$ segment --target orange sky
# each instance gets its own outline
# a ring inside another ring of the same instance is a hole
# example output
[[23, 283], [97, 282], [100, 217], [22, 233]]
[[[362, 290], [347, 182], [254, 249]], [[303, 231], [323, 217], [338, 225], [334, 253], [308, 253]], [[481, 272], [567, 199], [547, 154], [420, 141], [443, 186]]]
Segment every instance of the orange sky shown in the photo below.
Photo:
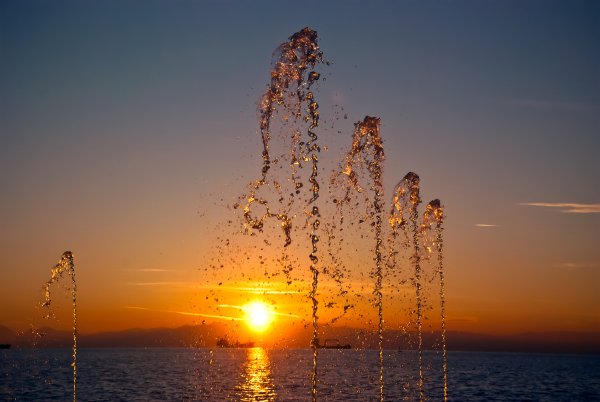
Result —
[[[130, 4], [122, 11], [90, 4], [64, 14], [61, 6], [24, 8], [15, 3], [0, 13], [0, 131], [3, 142], [0, 152], [0, 273], [0, 324], [21, 330], [31, 326], [70, 327], [68, 296], [54, 287], [58, 321], [45, 322], [37, 305], [43, 299], [42, 286], [64, 250], [74, 251], [77, 283], [79, 329], [83, 332], [180, 325], [215, 320], [211, 315], [240, 316], [241, 310], [218, 305], [240, 306], [255, 299], [272, 303], [276, 311], [301, 317], [277, 316], [278, 326], [311, 324], [309, 243], [304, 202], [296, 202], [292, 245], [287, 250], [293, 266], [291, 285], [280, 267], [283, 240], [275, 222], [256, 237], [242, 235], [241, 211], [232, 207], [260, 175], [262, 150], [256, 108], [269, 77], [269, 55], [289, 35], [308, 24], [319, 32], [319, 44], [333, 65], [321, 68], [323, 78], [314, 91], [322, 117], [319, 129], [323, 229], [336, 218], [328, 181], [351, 144], [353, 123], [368, 115], [380, 116], [386, 157], [383, 176], [384, 211], [388, 211], [393, 187], [409, 170], [420, 174], [423, 202], [439, 197], [445, 207], [445, 255], [447, 322], [449, 330], [500, 333], [539, 331], [600, 331], [600, 250], [597, 246], [600, 205], [598, 161], [598, 28], [582, 11], [563, 6], [549, 7], [534, 22], [518, 8], [491, 13], [477, 5], [434, 11], [415, 5], [387, 4], [371, 16], [352, 6], [342, 10], [325, 6], [318, 14], [299, 16], [287, 9], [241, 6], [235, 13], [221, 5], [206, 10], [198, 3], [164, 14], [160, 3], [139, 11]], [[368, 220], [359, 225], [362, 207], [347, 212], [346, 231], [331, 230], [342, 243], [341, 259], [350, 302], [356, 306], [335, 324], [372, 327], [377, 314], [370, 300], [373, 239]], [[411, 278], [413, 266], [403, 259], [399, 276], [384, 275], [384, 314], [386, 329], [411, 325], [410, 311], [414, 309], [414, 287], [397, 283]], [[333, 280], [322, 274], [318, 296], [323, 326], [337, 315], [345, 302]], [[436, 279], [426, 289], [429, 323], [436, 328], [439, 317]], [[287, 164], [274, 165], [271, 174], [289, 187]], [[320, 268], [332, 266], [322, 231]], [[248, 15], [280, 22], [274, 25], [253, 23]], [[137, 16], [126, 24], [119, 16], [122, 12]], [[369, 27], [354, 33], [347, 27]]]

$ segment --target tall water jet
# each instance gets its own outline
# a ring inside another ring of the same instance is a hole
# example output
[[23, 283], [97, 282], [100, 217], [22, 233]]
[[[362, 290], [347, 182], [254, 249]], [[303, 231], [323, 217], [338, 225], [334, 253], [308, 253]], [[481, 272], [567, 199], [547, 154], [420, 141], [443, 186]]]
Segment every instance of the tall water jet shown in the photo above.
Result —
[[58, 263], [51, 268], [51, 278], [43, 285], [44, 293], [44, 300], [40, 305], [47, 310], [45, 317], [47, 319], [54, 315], [51, 309], [51, 303], [52, 301], [50, 289], [51, 285], [60, 281], [66, 273], [70, 278], [71, 282], [70, 286], [72, 302], [72, 335], [73, 339], [72, 354], [73, 382], [73, 400], [76, 401], [77, 397], [77, 322], [76, 291], [75, 268], [73, 254], [69, 251], [65, 251], [62, 255]]
[[363, 188], [360, 184], [358, 169], [366, 167], [370, 180], [369, 188], [373, 194], [371, 205], [375, 219], [375, 265], [371, 273], [375, 280], [374, 294], [378, 312], [378, 331], [379, 367], [379, 387], [380, 399], [383, 400], [383, 314], [382, 287], [383, 280], [382, 261], [382, 206], [381, 201], [383, 197], [382, 166], [385, 158], [380, 131], [380, 119], [376, 117], [366, 116], [362, 122], [355, 123], [351, 149], [346, 156], [343, 174], [347, 176], [349, 182], [344, 199], [339, 204], [349, 201], [350, 191], [363, 192]]
[[[319, 74], [313, 71], [307, 74], [307, 70], [322, 61], [322, 53], [317, 44], [317, 33], [309, 28], [305, 28], [290, 37], [288, 41], [283, 43], [277, 48], [274, 63], [271, 72], [271, 82], [260, 103], [260, 129], [263, 148], [262, 155], [263, 165], [261, 171], [261, 178], [250, 184], [250, 195], [244, 197], [246, 204], [243, 209], [244, 218], [246, 223], [246, 231], [258, 230], [262, 232], [266, 219], [273, 218], [278, 220], [285, 235], [285, 247], [291, 243], [291, 235], [292, 221], [286, 212], [273, 212], [272, 207], [265, 198], [258, 197], [257, 193], [267, 182], [267, 176], [272, 164], [269, 147], [272, 136], [271, 130], [273, 114], [278, 107], [287, 108], [294, 119], [300, 119], [302, 115], [302, 105], [305, 101], [310, 114], [304, 118], [311, 123], [307, 131], [310, 139], [305, 142], [300, 142], [300, 136], [298, 132], [293, 133], [290, 151], [290, 165], [292, 169], [292, 179], [295, 185], [297, 195], [302, 186], [295, 174], [297, 166], [301, 166], [301, 161], [313, 161], [313, 173], [310, 179], [312, 185], [313, 195], [312, 202], [318, 197], [317, 168], [318, 159], [315, 154], [321, 150], [316, 142], [317, 137], [313, 130], [318, 124], [318, 105], [310, 88], [313, 83], [319, 79]], [[252, 216], [252, 206], [255, 202], [265, 207], [265, 212], [260, 216]], [[291, 90], [295, 85], [295, 93]]]
[[[320, 224], [320, 215], [318, 206], [313, 204], [312, 210], [310, 215], [311, 225], [311, 230], [310, 234], [312, 249], [309, 257], [311, 261], [310, 270], [313, 276], [312, 286], [310, 294], [312, 305], [313, 332], [311, 345], [313, 349], [313, 363], [312, 386], [311, 390], [312, 398], [316, 401], [318, 345], [318, 302], [316, 297], [318, 286], [318, 280], [319, 272], [317, 255], [319, 238], [318, 231]], [[305, 161], [311, 161], [312, 165], [312, 169], [309, 181], [311, 185], [312, 196], [308, 204], [316, 203], [315, 202], [319, 197], [318, 170], [318, 155], [320, 148], [317, 143], [318, 138], [314, 130], [318, 125], [319, 118], [318, 105], [314, 100], [312, 92], [308, 92], [306, 97], [309, 102], [309, 114], [306, 119], [310, 122], [308, 133], [310, 138], [305, 144], [307, 156], [305, 156]], [[309, 76], [309, 80], [319, 78], [312, 73]], [[316, 40], [316, 31], [314, 40]]]
[[[320, 212], [316, 202], [319, 197], [318, 166], [318, 156], [320, 148], [315, 130], [319, 123], [318, 104], [311, 89], [312, 84], [319, 79], [320, 73], [310, 70], [323, 61], [323, 54], [317, 43], [317, 32], [305, 27], [277, 48], [271, 73], [271, 82], [260, 103], [260, 129], [263, 148], [262, 155], [263, 165], [261, 171], [261, 178], [252, 183], [243, 208], [246, 232], [262, 232], [266, 219], [277, 218], [285, 236], [285, 247], [291, 245], [292, 219], [284, 206], [282, 211], [274, 212], [274, 208], [266, 199], [257, 193], [267, 184], [272, 162], [269, 145], [272, 138], [272, 117], [277, 108], [281, 108], [288, 112], [284, 120], [300, 121], [308, 125], [305, 129], [308, 137], [303, 142], [300, 130], [296, 128], [292, 130], [289, 158], [291, 170], [291, 180], [294, 186], [288, 208], [304, 186], [296, 170], [303, 167], [303, 162], [310, 163], [311, 171], [308, 181], [310, 185], [310, 197], [306, 203], [313, 206], [307, 213], [310, 230], [311, 251], [309, 255], [312, 280], [309, 296], [312, 304], [312, 323], [313, 329], [311, 345], [313, 352], [313, 365], [311, 395], [316, 401], [317, 385], [318, 339], [318, 304], [317, 297], [319, 270], [318, 246], [319, 240]], [[253, 212], [253, 204], [259, 204], [266, 211], [257, 217]], [[281, 194], [281, 185], [275, 180], [272, 186]], [[283, 198], [282, 194], [278, 201], [281, 206]], [[285, 269], [289, 270], [287, 263]]]
[[419, 177], [416, 173], [410, 172], [395, 186], [389, 221], [394, 231], [401, 227], [405, 232], [412, 242], [412, 254], [411, 258], [414, 271], [414, 276], [413, 281], [415, 290], [416, 302], [418, 350], [419, 380], [418, 378], [419, 400], [423, 401], [423, 363], [422, 310], [422, 282], [421, 284], [420, 227], [418, 221], [418, 206], [421, 201], [419, 193], [420, 191], [420, 181]]
[[[443, 227], [444, 213], [443, 208], [439, 199], [436, 199], [429, 202], [423, 216], [422, 230], [425, 243], [428, 251], [437, 253], [437, 267], [436, 272], [439, 278], [439, 286], [441, 326], [441, 330], [443, 369], [443, 381], [444, 401], [447, 401], [447, 363], [446, 340], [445, 313], [444, 269], [443, 264]], [[434, 233], [431, 235], [432, 227]], [[431, 246], [427, 245], [432, 242]]]

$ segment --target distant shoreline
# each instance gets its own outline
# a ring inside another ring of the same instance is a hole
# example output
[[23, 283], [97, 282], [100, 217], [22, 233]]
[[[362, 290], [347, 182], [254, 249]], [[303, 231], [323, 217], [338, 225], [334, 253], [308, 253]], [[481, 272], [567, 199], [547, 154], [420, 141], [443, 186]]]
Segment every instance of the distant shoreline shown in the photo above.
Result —
[[[249, 348], [221, 348], [214, 346], [204, 346], [200, 347], [186, 346], [123, 346], [116, 345], [112, 346], [86, 346], [78, 347], [78, 351], [84, 350], [137, 349], [179, 349], [202, 350], [223, 350], [227, 351], [236, 350], [244, 351], [248, 349], [257, 348], [263, 348], [267, 350], [281, 351], [288, 350], [302, 350], [311, 351], [310, 347], [278, 347], [256, 346]], [[474, 354], [483, 353], [487, 354], [542, 355], [571, 355], [600, 356], [600, 351], [585, 352], [551, 351], [512, 351], [490, 350], [453, 350], [451, 349], [446, 351], [453, 354], [462, 353], [470, 353]], [[71, 350], [71, 346], [46, 346], [44, 347], [14, 347], [6, 350], [21, 351], [36, 350]], [[362, 349], [341, 349], [354, 353], [366, 351], [378, 353], [378, 349], [370, 347]], [[413, 353], [418, 353], [418, 350], [414, 349], [400, 351], [383, 348], [384, 352]], [[440, 349], [426, 349], [422, 351], [427, 354], [432, 353], [441, 353]], [[339, 353], [340, 349], [325, 349], [333, 351], [329, 353]], [[322, 354], [328, 352], [318, 352]]]
[[[448, 331], [447, 336], [447, 351], [478, 352], [600, 354], [600, 333], [590, 332], [547, 332], [498, 335], [453, 331]], [[153, 348], [157, 347], [202, 348], [217, 348], [217, 339], [227, 335], [227, 327], [219, 324], [194, 325], [172, 328], [132, 329], [120, 331], [89, 333], [80, 333], [78, 337], [78, 348]], [[37, 330], [45, 335], [35, 339], [29, 332], [18, 334], [5, 326], [0, 326], [0, 343], [11, 344], [13, 349], [35, 348], [67, 348], [72, 346], [72, 332], [44, 327]], [[377, 349], [376, 334], [365, 333], [363, 329], [341, 327], [343, 328], [329, 328], [325, 335], [337, 338], [341, 342], [351, 344], [353, 349]], [[310, 334], [303, 331], [299, 331], [283, 340], [255, 342], [257, 346], [261, 346], [270, 349], [309, 349]], [[405, 334], [395, 330], [384, 331], [384, 349], [390, 351], [396, 350], [405, 351], [415, 350], [415, 334]], [[424, 342], [425, 350], [439, 350], [439, 333], [424, 333]], [[255, 339], [239, 339], [244, 343]], [[359, 332], [362, 337], [357, 341]]]

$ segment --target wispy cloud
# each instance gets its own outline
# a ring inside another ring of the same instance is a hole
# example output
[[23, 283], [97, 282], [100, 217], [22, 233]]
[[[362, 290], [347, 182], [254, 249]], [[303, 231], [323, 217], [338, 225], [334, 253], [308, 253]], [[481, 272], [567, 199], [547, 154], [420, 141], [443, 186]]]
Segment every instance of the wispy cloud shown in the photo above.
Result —
[[123, 308], [128, 309], [140, 310], [147, 311], [167, 313], [191, 316], [214, 318], [230, 320], [239, 321], [243, 320], [243, 318], [220, 315], [216, 315], [199, 313], [192, 312], [174, 311], [166, 310], [152, 309], [143, 307], [135, 306], [123, 306]]
[[[178, 311], [155, 309], [137, 306], [123, 306], [123, 308], [127, 309], [157, 312], [175, 314], [183, 315], [187, 316], [202, 317], [213, 318], [238, 321], [243, 321], [244, 318], [225, 315], [221, 315], [200, 313], [194, 312]], [[243, 306], [237, 306], [233, 305], [221, 304], [216, 307], [223, 308], [230, 308], [243, 311], [248, 310]], [[277, 311], [271, 311], [271, 314], [279, 316], [289, 317], [296, 318], [303, 318], [294, 314], [275, 312]]]
[[596, 263], [576, 262], [563, 262], [561, 263], [557, 263], [552, 266], [558, 268], [573, 269], [592, 268], [596, 268], [600, 266], [600, 264]]
[[139, 272], [173, 272], [172, 270], [164, 269], [154, 269], [151, 268], [147, 269], [135, 269], [132, 271]]
[[158, 282], [134, 282], [126, 283], [126, 285], [133, 286], [196, 286], [197, 284], [198, 283], [192, 282], [186, 282], [178, 281], [180, 282], [172, 281], [160, 281]]
[[[293, 290], [278, 290], [270, 288], [260, 287], [246, 287], [240, 286], [242, 287], [228, 286], [219, 286], [218, 289], [228, 290], [230, 291], [246, 293], [255, 294], [261, 294], [265, 295], [270, 294], [281, 294], [283, 295], [304, 293], [304, 292]], [[210, 286], [210, 288], [218, 288], [215, 286]]]
[[[229, 305], [225, 304], [221, 304], [217, 307], [224, 308], [231, 308], [245, 311], [249, 310], [245, 307], [243, 306]], [[273, 311], [269, 312], [275, 315], [284, 316], [288, 317], [301, 318], [300, 316], [292, 314], [286, 313], [281, 313]]]
[[[272, 283], [272, 287], [260, 286], [252, 286], [250, 283], [237, 286], [228, 286], [224, 284], [220, 285], [214, 284], [204, 284], [195, 286], [198, 289], [222, 290], [234, 293], [238, 292], [256, 295], [308, 295], [310, 290], [308, 286], [296, 283], [293, 289], [287, 289], [285, 282]], [[352, 294], [363, 294], [367, 295], [373, 293], [373, 283], [367, 282], [352, 281], [344, 284], [344, 288], [348, 288], [352, 289]], [[339, 285], [331, 281], [327, 282], [319, 282], [319, 289], [332, 289], [337, 292]], [[388, 292], [384, 288], [384, 294]], [[274, 288], [279, 287], [283, 289]], [[407, 286], [410, 290], [411, 288]]]
[[542, 207], [555, 208], [560, 210], [560, 212], [567, 213], [577, 213], [581, 214], [592, 213], [600, 213], [600, 204], [592, 204], [570, 203], [558, 203], [536, 202], [528, 202], [526, 203], [519, 203], [519, 205], [531, 206], [538, 207]]
[[500, 225], [493, 224], [489, 224], [479, 223], [474, 225], [477, 227], [497, 227]]

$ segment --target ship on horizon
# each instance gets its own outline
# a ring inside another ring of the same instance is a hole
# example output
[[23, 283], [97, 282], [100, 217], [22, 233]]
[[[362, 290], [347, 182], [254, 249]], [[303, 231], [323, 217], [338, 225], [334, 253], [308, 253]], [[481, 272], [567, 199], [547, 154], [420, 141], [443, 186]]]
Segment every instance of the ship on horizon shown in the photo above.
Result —
[[322, 349], [351, 349], [351, 345], [349, 344], [340, 344], [339, 339], [326, 339], [323, 345], [321, 345], [317, 338], [317, 342], [316, 344], [317, 348]]
[[224, 348], [251, 348], [255, 347], [255, 343], [251, 342], [241, 343], [237, 341], [233, 342], [231, 342], [226, 338], [218, 338], [216, 343], [217, 347]]

